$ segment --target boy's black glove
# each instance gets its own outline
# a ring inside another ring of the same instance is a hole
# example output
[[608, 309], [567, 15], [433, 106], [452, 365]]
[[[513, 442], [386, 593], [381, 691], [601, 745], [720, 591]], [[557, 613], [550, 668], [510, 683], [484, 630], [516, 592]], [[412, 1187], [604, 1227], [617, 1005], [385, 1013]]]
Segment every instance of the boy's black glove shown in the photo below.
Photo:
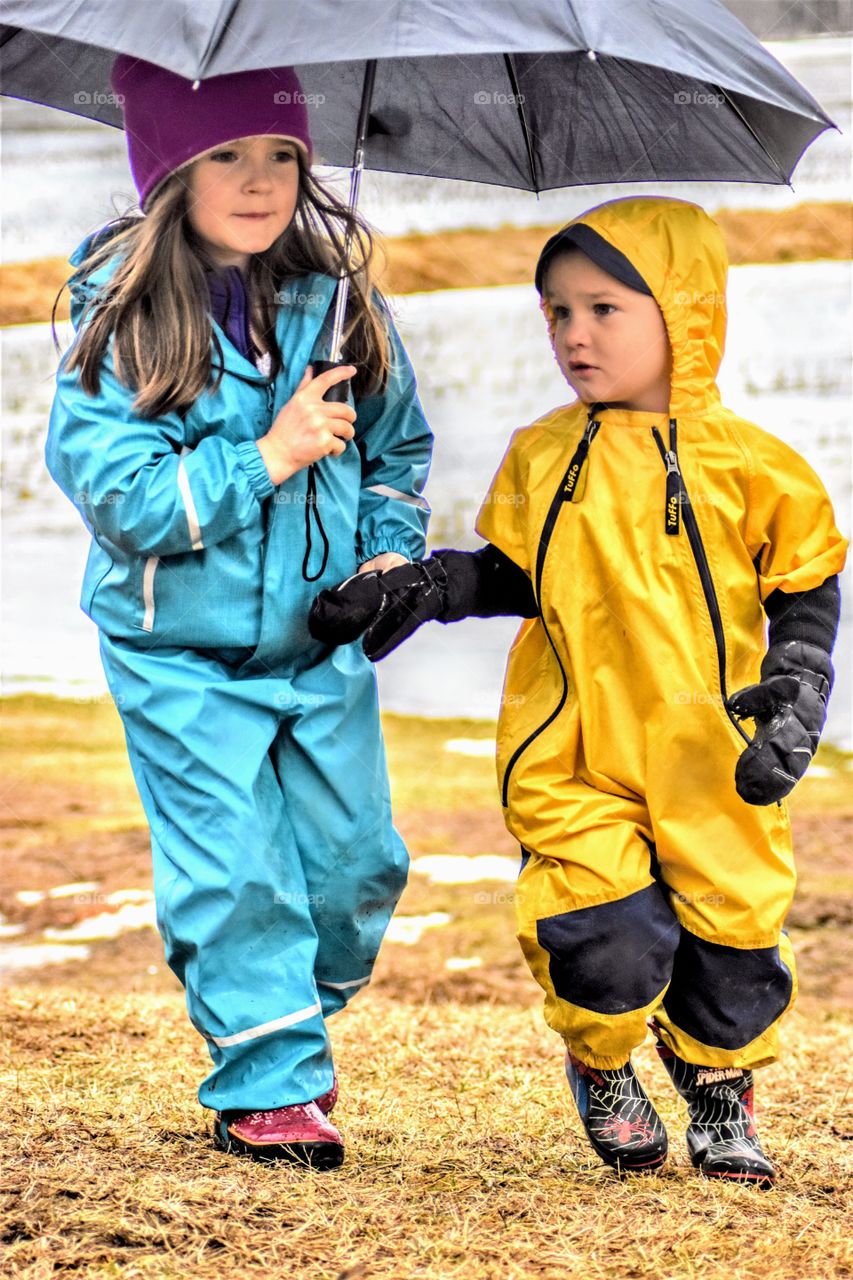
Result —
[[748, 804], [767, 805], [787, 796], [804, 774], [816, 750], [826, 718], [827, 700], [834, 681], [834, 672], [828, 653], [816, 646], [798, 640], [771, 645], [761, 665], [761, 681], [730, 696], [726, 706], [737, 718], [754, 718], [756, 725], [755, 737], [739, 758], [735, 773], [737, 792]]
[[429, 559], [417, 561], [383, 572], [373, 571], [353, 576], [336, 587], [320, 592], [310, 607], [308, 625], [311, 636], [329, 645], [349, 644], [363, 634], [363, 651], [372, 662], [387, 656], [425, 622], [434, 619], [447, 623], [470, 617], [516, 616], [535, 617], [539, 611], [528, 575], [505, 554], [489, 543], [475, 553], [448, 549], [435, 552]]
[[386, 656], [423, 623], [439, 616], [445, 603], [446, 575], [441, 561], [431, 557], [428, 561], [417, 561], [384, 571], [371, 571], [351, 577], [334, 588], [320, 592], [312, 603], [308, 620], [309, 632], [315, 639], [334, 645], [350, 643], [364, 633], [363, 648], [367, 657], [374, 662]]

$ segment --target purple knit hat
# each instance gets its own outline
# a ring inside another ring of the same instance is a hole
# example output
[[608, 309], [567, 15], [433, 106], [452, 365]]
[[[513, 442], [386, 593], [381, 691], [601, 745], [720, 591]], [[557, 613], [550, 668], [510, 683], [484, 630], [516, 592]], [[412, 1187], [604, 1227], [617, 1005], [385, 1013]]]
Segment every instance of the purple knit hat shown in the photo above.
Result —
[[256, 135], [288, 137], [302, 146], [310, 160], [311, 146], [305, 97], [292, 67], [275, 67], [232, 73], [201, 80], [193, 90], [193, 82], [155, 64], [120, 54], [113, 64], [110, 85], [122, 104], [131, 170], [142, 209], [163, 180], [204, 151], [239, 138]]

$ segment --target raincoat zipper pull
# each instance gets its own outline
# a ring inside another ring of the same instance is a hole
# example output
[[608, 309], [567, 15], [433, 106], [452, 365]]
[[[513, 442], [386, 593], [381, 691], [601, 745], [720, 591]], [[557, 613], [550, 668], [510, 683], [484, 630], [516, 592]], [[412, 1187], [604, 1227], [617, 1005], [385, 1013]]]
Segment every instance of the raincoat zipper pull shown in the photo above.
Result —
[[563, 481], [562, 489], [563, 493], [563, 500], [569, 502], [578, 502], [582, 500], [585, 489], [585, 475], [581, 484], [581, 476], [590, 446], [601, 425], [600, 421], [594, 418], [595, 412], [602, 406], [594, 405], [590, 409], [586, 428], [573, 456]]
[[677, 421], [671, 418], [669, 425], [670, 449], [666, 450], [657, 427], [651, 429], [666, 467], [665, 533], [673, 537], [680, 533], [680, 509], [682, 501], [682, 478], [677, 453]]

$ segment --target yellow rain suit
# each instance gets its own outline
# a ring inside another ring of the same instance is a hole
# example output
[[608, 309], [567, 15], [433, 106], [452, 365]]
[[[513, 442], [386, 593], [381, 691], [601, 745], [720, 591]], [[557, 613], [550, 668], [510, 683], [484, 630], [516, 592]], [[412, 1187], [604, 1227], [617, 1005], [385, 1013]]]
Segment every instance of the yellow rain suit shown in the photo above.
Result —
[[[477, 519], [477, 531], [531, 575], [542, 617], [524, 621], [510, 652], [498, 731], [498, 774], [507, 825], [524, 850], [516, 897], [519, 942], [534, 975], [544, 989], [546, 1019], [581, 1060], [601, 1068], [618, 1068], [642, 1040], [653, 1011], [665, 1042], [689, 1063], [750, 1068], [773, 1061], [777, 1053], [779, 1019], [796, 997], [795, 961], [783, 925], [796, 880], [787, 805], [752, 807], [735, 793], [735, 764], [748, 739], [724, 708], [727, 695], [757, 680], [766, 643], [763, 601], [772, 591], [797, 592], [813, 589], [843, 568], [846, 549], [824, 488], [807, 463], [786, 444], [723, 407], [715, 382], [725, 339], [727, 254], [717, 225], [698, 206], [657, 197], [613, 201], [579, 217], [628, 258], [649, 285], [666, 322], [673, 364], [669, 415], [569, 404], [516, 432]], [[601, 423], [579, 472], [570, 468], [590, 417]], [[667, 476], [671, 421], [675, 421], [679, 474]]]

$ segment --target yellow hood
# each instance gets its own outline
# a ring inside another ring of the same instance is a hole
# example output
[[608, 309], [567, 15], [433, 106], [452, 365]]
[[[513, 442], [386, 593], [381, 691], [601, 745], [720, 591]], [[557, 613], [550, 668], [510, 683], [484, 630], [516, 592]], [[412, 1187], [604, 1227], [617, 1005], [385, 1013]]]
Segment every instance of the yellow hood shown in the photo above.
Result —
[[[636, 268], [649, 286], [664, 318], [672, 351], [673, 367], [669, 413], [676, 418], [720, 401], [716, 380], [724, 349], [726, 326], [726, 286], [728, 258], [720, 228], [701, 207], [686, 201], [654, 196], [621, 198], [592, 208], [566, 225], [586, 224], [622, 253]], [[547, 303], [543, 306], [553, 338], [553, 328]]]

